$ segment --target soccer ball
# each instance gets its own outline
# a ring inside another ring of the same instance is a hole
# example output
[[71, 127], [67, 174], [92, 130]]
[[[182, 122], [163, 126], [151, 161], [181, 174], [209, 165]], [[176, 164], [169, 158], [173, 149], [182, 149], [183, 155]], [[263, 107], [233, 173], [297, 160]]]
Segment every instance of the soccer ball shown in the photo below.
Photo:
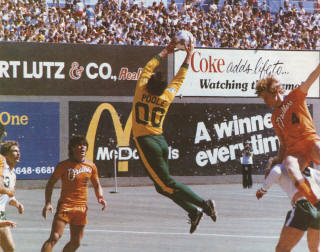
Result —
[[190, 38], [193, 44], [195, 42], [192, 33], [186, 30], [182, 30], [178, 32], [175, 37], [176, 41], [176, 48], [181, 49], [185, 49], [184, 45], [189, 43], [189, 40]]

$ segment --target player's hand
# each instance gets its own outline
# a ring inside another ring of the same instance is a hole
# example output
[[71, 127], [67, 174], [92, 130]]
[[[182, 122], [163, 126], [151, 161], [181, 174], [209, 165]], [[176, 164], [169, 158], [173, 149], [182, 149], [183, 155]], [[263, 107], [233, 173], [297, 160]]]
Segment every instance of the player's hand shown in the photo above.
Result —
[[189, 41], [186, 41], [184, 45], [185, 49], [185, 50], [187, 53], [188, 54], [192, 54], [192, 53], [194, 49], [194, 44], [195, 44], [192, 38], [189, 38]]
[[268, 191], [266, 191], [261, 188], [256, 191], [256, 196], [258, 200], [264, 196], [267, 192]]
[[189, 64], [190, 64], [192, 55], [194, 48], [194, 42], [190, 37], [188, 42], [185, 42], [185, 45], [184, 45], [186, 53], [187, 53], [184, 63]]
[[14, 196], [15, 194], [15, 190], [13, 189], [7, 189], [7, 194], [10, 198]]
[[24, 212], [24, 208], [23, 204], [22, 204], [19, 202], [17, 207], [18, 209], [19, 214], [22, 214]]
[[169, 54], [171, 54], [175, 52], [176, 51], [178, 50], [175, 50], [176, 42], [174, 37], [170, 42], [158, 55], [159, 56], [162, 58], [166, 57]]
[[176, 51], [177, 51], [175, 47], [176, 47], [176, 41], [174, 37], [167, 46], [166, 49], [168, 54], [171, 54], [175, 52]]
[[102, 205], [103, 207], [102, 206], [102, 211], [105, 211], [103, 210], [107, 207], [107, 203], [106, 200], [102, 199], [104, 198], [99, 198], [98, 201], [98, 203]]
[[43, 209], [42, 212], [43, 219], [44, 217], [46, 220], [47, 212], [48, 211], [50, 211], [52, 213], [53, 212], [53, 208], [51, 203], [46, 203], [46, 204]]
[[16, 223], [8, 220], [2, 220], [4, 221], [0, 221], [0, 227], [3, 227], [8, 226], [14, 228], [16, 225]]

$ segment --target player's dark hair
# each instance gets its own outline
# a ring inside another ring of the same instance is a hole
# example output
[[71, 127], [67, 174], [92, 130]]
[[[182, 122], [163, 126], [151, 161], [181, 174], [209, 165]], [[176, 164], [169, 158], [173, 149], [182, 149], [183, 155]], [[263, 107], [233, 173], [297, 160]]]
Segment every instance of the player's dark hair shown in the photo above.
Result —
[[0, 154], [4, 155], [4, 156], [9, 153], [12, 147], [12, 146], [16, 146], [19, 147], [19, 143], [17, 141], [13, 141], [9, 140], [7, 141], [5, 141], [2, 146], [0, 152]]
[[83, 144], [87, 146], [88, 148], [88, 142], [84, 136], [80, 135], [75, 135], [71, 137], [69, 141], [68, 148], [69, 154], [68, 152], [69, 158], [73, 157], [73, 153], [72, 151], [73, 147], [77, 146], [78, 145], [83, 145]]
[[162, 80], [162, 77], [161, 72], [157, 72], [156, 74], [153, 74], [151, 78], [150, 78], [146, 87], [147, 91], [152, 95], [154, 95], [158, 96], [162, 95], [164, 91], [167, 87], [167, 83], [166, 82]]

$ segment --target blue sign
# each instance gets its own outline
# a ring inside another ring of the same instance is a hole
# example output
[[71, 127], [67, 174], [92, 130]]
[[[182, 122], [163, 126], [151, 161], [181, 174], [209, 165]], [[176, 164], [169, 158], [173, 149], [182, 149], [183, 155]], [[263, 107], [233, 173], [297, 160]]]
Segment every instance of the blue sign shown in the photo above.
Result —
[[2, 141], [10, 140], [14, 140], [19, 142], [21, 154], [21, 158], [15, 169], [17, 175], [17, 179], [46, 179], [50, 177], [53, 172], [55, 167], [59, 160], [59, 103], [55, 102], [0, 102], [0, 122], [5, 128], [7, 135], [2, 138]]

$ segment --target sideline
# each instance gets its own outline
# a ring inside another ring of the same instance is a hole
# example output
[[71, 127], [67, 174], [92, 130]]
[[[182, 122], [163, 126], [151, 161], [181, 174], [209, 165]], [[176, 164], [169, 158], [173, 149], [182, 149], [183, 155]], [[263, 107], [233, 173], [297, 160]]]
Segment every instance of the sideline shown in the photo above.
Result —
[[[85, 229], [85, 232], [100, 233], [121, 233], [125, 234], [144, 235], [152, 235], [159, 236], [157, 235], [168, 236], [191, 236], [189, 233], [169, 232], [149, 232], [143, 231], [115, 230], [93, 229]], [[259, 239], [279, 239], [279, 236], [270, 236], [248, 235], [227, 234], [207, 233], [202, 233], [198, 232], [191, 235], [193, 236], [210, 237], [223, 237], [238, 238]], [[15, 232], [19, 231], [26, 232], [36, 232], [43, 231], [50, 232], [51, 229], [47, 228], [16, 228]], [[69, 228], [66, 228], [65, 231], [69, 231]], [[302, 240], [306, 240], [305, 236], [304, 238], [303, 236]]]

